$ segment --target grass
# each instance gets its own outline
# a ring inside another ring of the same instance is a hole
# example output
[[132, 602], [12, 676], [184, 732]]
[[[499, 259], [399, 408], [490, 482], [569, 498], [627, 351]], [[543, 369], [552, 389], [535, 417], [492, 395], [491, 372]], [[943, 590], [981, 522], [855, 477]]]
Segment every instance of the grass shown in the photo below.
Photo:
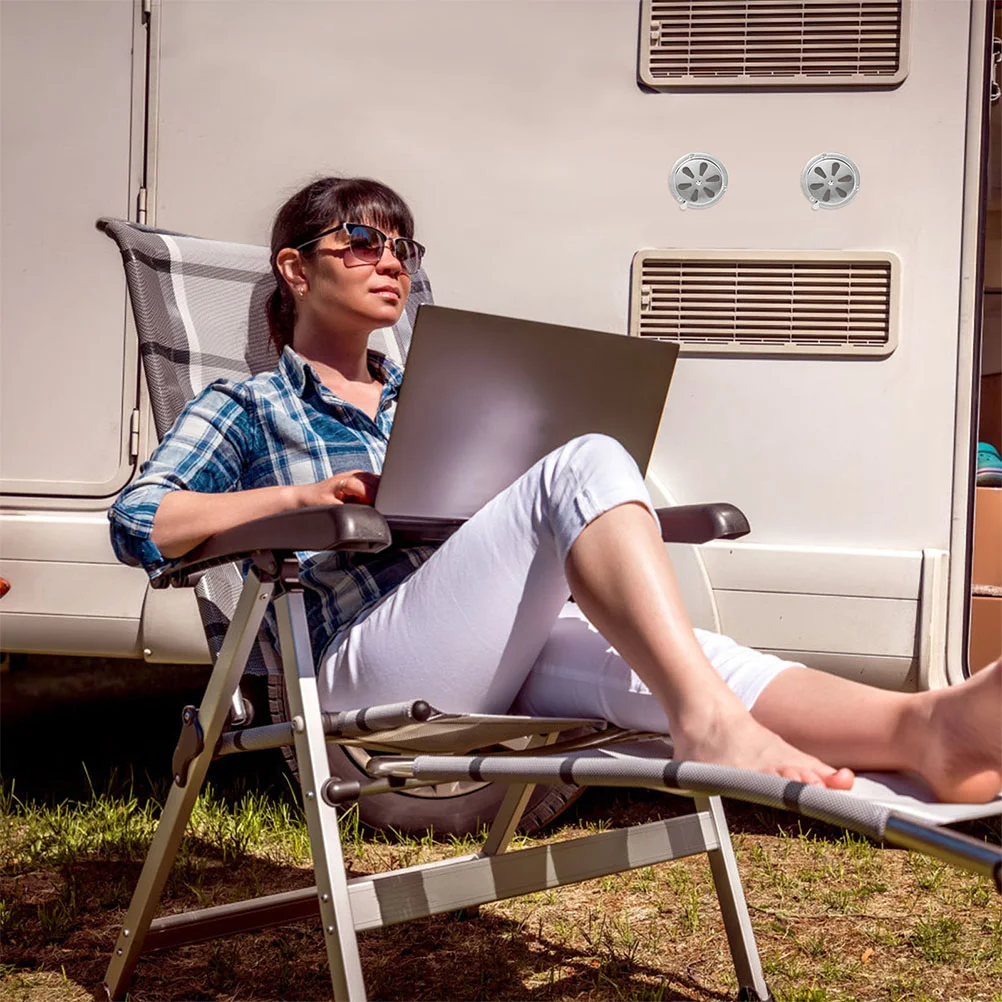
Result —
[[[987, 882], [922, 857], [879, 848], [867, 840], [792, 821], [789, 815], [729, 805], [733, 834], [767, 978], [778, 1002], [973, 1000], [1002, 1002], [1002, 903]], [[694, 857], [480, 907], [473, 916], [439, 916], [360, 936], [363, 963], [372, 999], [717, 1000], [732, 998], [737, 988], [706, 859]], [[20, 798], [8, 783], [0, 796], [0, 931], [4, 945], [0, 1001], [27, 1002], [85, 999], [102, 978], [106, 960], [155, 827], [157, 802], [116, 779], [105, 790], [58, 804]], [[291, 791], [239, 788], [207, 789], [199, 801], [164, 897], [167, 910], [196, 907], [311, 884], [305, 822]], [[305, 923], [149, 956], [140, 961], [130, 998], [135, 1002], [175, 999], [321, 999], [330, 993], [320, 929]], [[475, 840], [437, 840], [365, 832], [351, 810], [340, 819], [346, 860], [354, 874], [405, 866], [475, 849]], [[562, 839], [687, 809], [687, 802], [663, 796], [591, 792], [567, 823], [523, 844]]]
[[[158, 817], [182, 705], [199, 700], [205, 669], [99, 661], [84, 673], [80, 661], [37, 656], [30, 667], [16, 665], [2, 676], [0, 755], [7, 781], [0, 789], [0, 1002], [71, 1002], [88, 999], [100, 983]], [[1002, 901], [990, 883], [921, 856], [876, 847], [865, 839], [754, 806], [728, 803], [728, 817], [766, 976], [778, 1002], [925, 1002], [1002, 1002]], [[582, 1001], [587, 1002], [724, 1002], [738, 991], [708, 867], [702, 857], [693, 857], [360, 935], [360, 948], [370, 999]], [[175, 911], [312, 885], [306, 824], [274, 756], [264, 754], [217, 761], [165, 890], [164, 909]], [[205, 999], [248, 1002], [330, 998], [330, 984], [320, 926], [304, 923], [146, 956], [139, 963], [129, 996], [132, 1002]], [[691, 802], [656, 794], [592, 791], [540, 838], [516, 838], [519, 848], [690, 811]], [[362, 830], [353, 811], [340, 821], [346, 862], [355, 875], [475, 850], [474, 840], [413, 839]], [[970, 825], [967, 833], [999, 841], [995, 829]], [[79, 768], [84, 748], [91, 773]]]

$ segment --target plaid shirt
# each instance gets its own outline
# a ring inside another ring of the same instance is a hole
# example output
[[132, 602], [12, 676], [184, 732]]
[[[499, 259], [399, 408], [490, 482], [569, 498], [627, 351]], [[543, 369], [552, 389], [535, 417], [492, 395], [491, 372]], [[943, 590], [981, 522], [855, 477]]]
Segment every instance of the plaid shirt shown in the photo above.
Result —
[[[275, 369], [240, 382], [222, 379], [210, 385], [187, 405], [136, 479], [122, 491], [109, 513], [112, 543], [119, 560], [153, 571], [169, 563], [151, 540], [155, 511], [167, 492], [184, 489], [207, 493], [319, 482], [341, 471], [356, 469], [381, 472], [403, 371], [379, 352], [368, 351], [369, 372], [384, 384], [375, 421], [359, 409], [335, 396], [321, 381], [312, 366], [288, 346]], [[298, 552], [313, 650], [318, 661], [335, 636], [370, 606], [402, 582], [435, 550], [432, 546], [390, 549], [377, 554], [352, 554], [333, 551]], [[270, 614], [267, 622], [273, 638], [278, 634]]]

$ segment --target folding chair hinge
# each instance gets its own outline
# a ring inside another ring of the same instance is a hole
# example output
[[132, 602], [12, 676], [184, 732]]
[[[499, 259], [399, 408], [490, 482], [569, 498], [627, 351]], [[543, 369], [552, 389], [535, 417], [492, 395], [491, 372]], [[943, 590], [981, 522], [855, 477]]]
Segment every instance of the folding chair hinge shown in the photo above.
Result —
[[283, 561], [278, 575], [282, 585], [286, 591], [303, 591], [303, 586], [300, 579], [300, 567], [298, 559], [294, 557], [287, 558]]
[[302, 591], [303, 587], [299, 577], [300, 569], [298, 560], [294, 556], [290, 557], [278, 551], [258, 551], [251, 555], [251, 562], [261, 580], [278, 582], [278, 586], [276, 590], [275, 597], [284, 592]]
[[321, 788], [321, 799], [330, 806], [339, 807], [346, 803], [354, 802], [365, 796], [433, 784], [413, 781], [393, 776], [367, 782], [355, 780], [341, 780], [335, 777], [329, 778]]
[[203, 731], [198, 718], [198, 708], [189, 704], [182, 712], [182, 729], [175, 750], [172, 761], [172, 769], [175, 783], [182, 788], [186, 785], [190, 765], [204, 749], [204, 742]]
[[323, 785], [321, 789], [321, 796], [325, 803], [332, 807], [336, 807], [348, 802], [359, 800], [363, 783], [357, 780], [344, 781], [331, 777]]

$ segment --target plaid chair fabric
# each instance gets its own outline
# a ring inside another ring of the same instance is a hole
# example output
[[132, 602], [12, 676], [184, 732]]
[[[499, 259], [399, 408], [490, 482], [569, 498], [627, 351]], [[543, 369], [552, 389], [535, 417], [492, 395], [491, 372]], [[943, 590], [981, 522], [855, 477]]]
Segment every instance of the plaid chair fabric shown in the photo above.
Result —
[[[115, 219], [100, 219], [97, 226], [115, 240], [122, 253], [156, 431], [159, 439], [167, 432], [186, 403], [217, 378], [240, 380], [274, 367], [279, 357], [268, 335], [265, 306], [275, 287], [267, 248], [198, 238]], [[212, 657], [217, 655], [238, 598], [242, 582], [237, 566], [230, 564], [205, 572], [195, 589]], [[405, 361], [418, 306], [433, 302], [430, 284], [423, 270], [413, 276], [411, 294], [398, 325], [374, 332], [369, 345], [400, 364]], [[262, 631], [246, 668], [250, 674], [280, 673], [278, 657]]]

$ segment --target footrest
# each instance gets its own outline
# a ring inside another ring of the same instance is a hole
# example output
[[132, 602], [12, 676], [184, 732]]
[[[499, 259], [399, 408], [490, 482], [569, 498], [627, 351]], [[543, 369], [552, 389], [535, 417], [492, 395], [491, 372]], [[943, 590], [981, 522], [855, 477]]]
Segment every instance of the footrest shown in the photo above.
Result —
[[851, 792], [852, 796], [861, 798], [888, 808], [897, 815], [927, 824], [943, 825], [1002, 815], [1002, 793], [993, 800], [982, 804], [967, 804], [945, 803], [937, 801], [931, 790], [917, 777], [898, 772], [858, 773]]

